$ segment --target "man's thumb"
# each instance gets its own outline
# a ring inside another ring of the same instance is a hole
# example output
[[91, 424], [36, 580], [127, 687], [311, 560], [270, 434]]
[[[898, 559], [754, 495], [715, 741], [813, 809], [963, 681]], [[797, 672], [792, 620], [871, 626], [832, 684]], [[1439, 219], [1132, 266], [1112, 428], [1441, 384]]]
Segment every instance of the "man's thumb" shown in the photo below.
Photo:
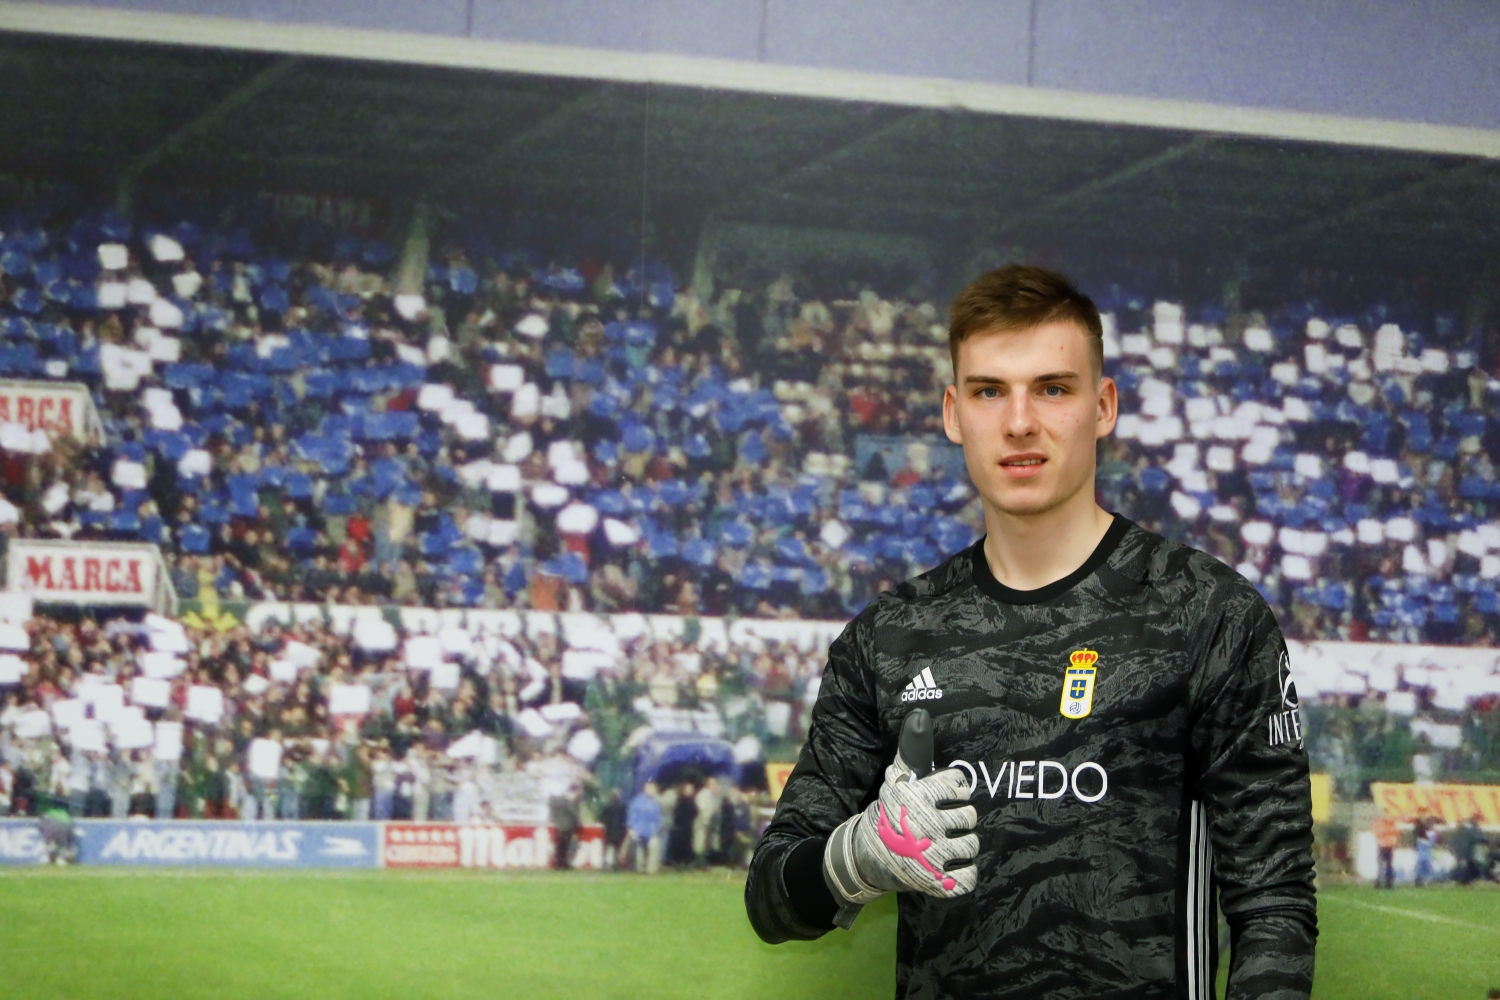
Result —
[[897, 765], [920, 780], [933, 772], [934, 742], [931, 716], [927, 709], [919, 707], [913, 710], [904, 721], [898, 745]]

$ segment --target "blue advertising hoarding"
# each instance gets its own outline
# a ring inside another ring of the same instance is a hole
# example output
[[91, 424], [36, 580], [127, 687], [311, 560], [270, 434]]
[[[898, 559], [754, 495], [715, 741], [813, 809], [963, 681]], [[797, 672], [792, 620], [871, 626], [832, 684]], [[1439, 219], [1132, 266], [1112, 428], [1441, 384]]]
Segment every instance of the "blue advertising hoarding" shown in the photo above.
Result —
[[372, 823], [282, 822], [102, 821], [79, 822], [81, 864], [178, 866], [203, 865], [249, 867], [292, 867], [313, 868], [336, 867], [377, 867], [379, 856], [379, 825]]
[[45, 862], [46, 858], [45, 846], [36, 821], [32, 819], [0, 819], [0, 865], [37, 864]]
[[[79, 864], [153, 866], [204, 866], [330, 868], [373, 868], [379, 866], [380, 848], [379, 823], [312, 822], [150, 821], [81, 820], [75, 824]], [[44, 862], [46, 852], [35, 820], [0, 820], [0, 863], [23, 864]]]

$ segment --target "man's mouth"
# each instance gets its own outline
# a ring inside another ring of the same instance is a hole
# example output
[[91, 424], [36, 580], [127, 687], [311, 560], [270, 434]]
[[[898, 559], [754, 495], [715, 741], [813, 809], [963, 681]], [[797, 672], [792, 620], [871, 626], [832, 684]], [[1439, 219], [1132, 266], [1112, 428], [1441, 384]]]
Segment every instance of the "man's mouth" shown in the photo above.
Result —
[[1041, 466], [1045, 464], [1047, 460], [1045, 456], [1033, 454], [1023, 454], [1002, 460], [998, 463], [1006, 476], [1012, 479], [1023, 479], [1035, 477], [1040, 474]]

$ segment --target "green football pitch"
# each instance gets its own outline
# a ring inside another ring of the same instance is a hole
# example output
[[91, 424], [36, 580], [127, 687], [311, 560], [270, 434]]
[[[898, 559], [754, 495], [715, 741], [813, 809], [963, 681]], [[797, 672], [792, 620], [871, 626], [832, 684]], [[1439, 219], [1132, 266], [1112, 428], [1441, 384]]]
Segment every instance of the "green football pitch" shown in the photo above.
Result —
[[[0, 871], [0, 994], [8, 998], [161, 998], [330, 1000], [399, 997], [751, 998], [755, 1000], [891, 996], [895, 907], [883, 901], [863, 913], [853, 933], [832, 933], [820, 941], [769, 947], [755, 939], [742, 913], [742, 877], [721, 872], [654, 877], [576, 873], [499, 873], [154, 871], [74, 868]], [[1484, 887], [1375, 890], [1361, 887], [1326, 887], [1321, 893], [1316, 998], [1481, 998], [1500, 983], [1500, 893]]]

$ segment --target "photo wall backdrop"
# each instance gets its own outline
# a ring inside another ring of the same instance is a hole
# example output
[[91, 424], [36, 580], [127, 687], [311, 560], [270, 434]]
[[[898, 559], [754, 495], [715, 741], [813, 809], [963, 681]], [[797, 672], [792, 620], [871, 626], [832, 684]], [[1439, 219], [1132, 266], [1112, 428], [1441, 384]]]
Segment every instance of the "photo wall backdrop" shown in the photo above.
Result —
[[1106, 371], [1121, 385], [1122, 419], [1100, 449], [1100, 502], [1235, 566], [1265, 594], [1289, 639], [1314, 768], [1329, 778], [1329, 865], [1352, 864], [1373, 781], [1499, 783], [1500, 488], [1496, 318], [1486, 240], [1500, 213], [1500, 170], [1486, 160], [960, 112], [242, 53], [0, 36], [5, 58], [26, 66], [0, 115], [5, 133], [28, 138], [0, 149], [0, 374], [18, 394], [37, 381], [84, 386], [103, 436], [77, 436], [19, 408], [0, 424], [6, 538], [155, 544], [178, 608], [84, 614], [12, 566], [0, 662], [0, 748], [12, 812], [63, 802], [80, 815], [523, 822], [568, 832], [599, 820], [620, 848], [626, 805], [653, 781], [660, 841], [629, 864], [742, 864], [800, 743], [828, 641], [869, 599], [978, 539], [983, 521], [959, 453], [940, 433], [948, 298], [970, 277], [1007, 259], [1049, 264], [1075, 275], [1105, 314]]

